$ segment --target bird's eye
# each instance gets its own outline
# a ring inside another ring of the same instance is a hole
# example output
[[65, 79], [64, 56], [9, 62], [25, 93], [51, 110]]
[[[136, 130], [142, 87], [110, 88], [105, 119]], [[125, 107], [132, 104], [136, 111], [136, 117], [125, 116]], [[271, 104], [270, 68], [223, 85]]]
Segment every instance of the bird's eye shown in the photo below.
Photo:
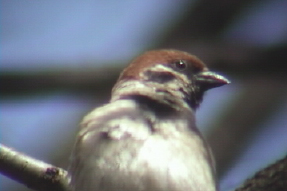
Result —
[[174, 63], [176, 68], [182, 70], [186, 69], [187, 67], [187, 65], [185, 61], [181, 60], [177, 61]]

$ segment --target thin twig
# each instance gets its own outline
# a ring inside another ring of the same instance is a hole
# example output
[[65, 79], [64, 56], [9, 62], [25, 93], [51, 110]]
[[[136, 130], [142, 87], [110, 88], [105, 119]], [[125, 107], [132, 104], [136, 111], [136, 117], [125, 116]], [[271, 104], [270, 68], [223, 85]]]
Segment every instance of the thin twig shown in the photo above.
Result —
[[69, 178], [65, 170], [43, 162], [32, 158], [21, 153], [15, 151], [5, 146], [0, 144], [0, 173], [18, 182], [23, 184], [32, 189], [42, 191], [68, 191], [68, 186]]

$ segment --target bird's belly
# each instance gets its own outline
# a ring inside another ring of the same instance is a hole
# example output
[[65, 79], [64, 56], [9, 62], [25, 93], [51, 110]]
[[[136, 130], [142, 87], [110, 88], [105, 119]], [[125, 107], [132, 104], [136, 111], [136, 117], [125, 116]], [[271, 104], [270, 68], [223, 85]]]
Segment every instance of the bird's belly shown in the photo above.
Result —
[[[163, 137], [157, 136], [152, 136], [143, 142], [126, 142], [122, 140], [117, 144], [116, 153], [111, 153], [107, 152], [95, 160], [93, 165], [87, 166], [87, 171], [91, 173], [93, 182], [88, 183], [93, 190], [110, 191], [188, 191], [215, 191], [216, 189], [212, 170], [207, 158], [207, 153], [204, 149], [203, 144], [201, 140], [183, 143], [182, 141], [175, 139], [163, 139]], [[88, 173], [83, 176], [87, 176], [90, 174]]]
[[160, 190], [176, 190], [174, 191], [185, 190], [208, 191], [215, 190], [214, 174], [209, 159], [209, 154], [205, 149], [202, 139], [194, 139], [183, 142], [182, 138], [176, 139], [164, 139], [156, 136], [146, 141], [139, 153], [138, 159], [144, 168], [144, 174], [148, 174], [151, 178], [150, 183], [155, 184], [161, 188]]

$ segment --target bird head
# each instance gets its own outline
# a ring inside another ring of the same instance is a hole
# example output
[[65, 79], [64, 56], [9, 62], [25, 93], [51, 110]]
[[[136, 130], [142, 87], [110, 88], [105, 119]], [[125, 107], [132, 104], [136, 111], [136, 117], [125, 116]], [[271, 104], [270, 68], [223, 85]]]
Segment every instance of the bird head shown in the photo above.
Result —
[[220, 75], [210, 71], [209, 70], [204, 63], [195, 56], [182, 51], [172, 50], [156, 50], [146, 52], [133, 60], [125, 70], [121, 74], [117, 82], [112, 91], [112, 100], [123, 99], [137, 96], [145, 97], [163, 104], [167, 104], [173, 108], [190, 107], [194, 109], [198, 107], [202, 100], [203, 95], [206, 90], [224, 85], [230, 83], [227, 79]]

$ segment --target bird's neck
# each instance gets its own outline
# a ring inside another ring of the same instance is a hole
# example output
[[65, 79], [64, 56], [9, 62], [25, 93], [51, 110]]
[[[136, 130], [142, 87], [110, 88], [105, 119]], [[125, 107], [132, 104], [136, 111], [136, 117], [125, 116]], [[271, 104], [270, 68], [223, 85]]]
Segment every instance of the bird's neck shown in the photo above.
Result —
[[182, 99], [184, 95], [181, 95], [181, 92], [178, 91], [174, 92], [175, 91], [171, 92], [165, 90], [163, 91], [153, 85], [148, 84], [150, 83], [145, 83], [135, 80], [129, 80], [125, 81], [121, 81], [116, 84], [114, 88], [113, 88], [111, 101], [115, 101], [121, 99], [135, 99], [139, 101], [144, 102], [143, 101], [151, 104], [155, 104], [156, 103], [161, 105], [164, 107], [173, 109], [177, 111], [188, 109], [190, 110], [191, 108], [186, 102], [184, 99]]

